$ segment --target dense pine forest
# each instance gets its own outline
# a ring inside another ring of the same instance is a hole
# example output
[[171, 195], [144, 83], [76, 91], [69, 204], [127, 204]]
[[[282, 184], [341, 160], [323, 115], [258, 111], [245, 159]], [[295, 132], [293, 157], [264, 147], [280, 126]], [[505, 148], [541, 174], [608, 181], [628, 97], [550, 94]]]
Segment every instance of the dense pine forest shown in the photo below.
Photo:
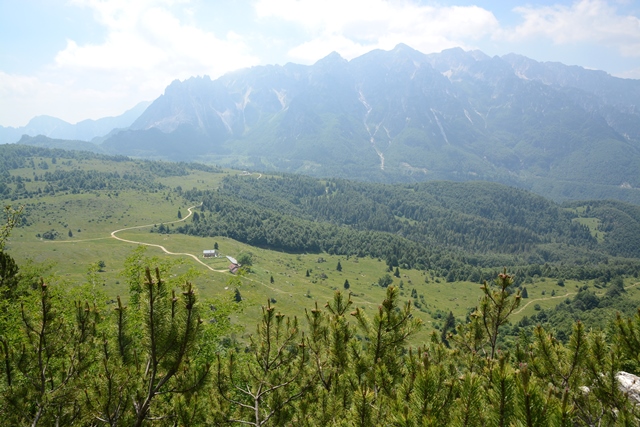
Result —
[[[202, 236], [225, 235], [253, 245], [293, 252], [324, 252], [352, 256], [382, 257], [390, 267], [432, 269], [451, 280], [469, 280], [478, 282], [483, 279], [481, 267], [521, 266], [518, 281], [537, 274], [549, 277], [591, 279], [604, 277], [607, 282], [613, 275], [626, 274], [637, 276], [639, 250], [635, 240], [640, 234], [640, 208], [619, 202], [583, 202], [563, 207], [525, 191], [489, 183], [433, 182], [409, 185], [381, 185], [339, 180], [322, 181], [301, 176], [284, 175], [276, 177], [250, 180], [243, 176], [227, 177], [216, 191], [189, 190], [183, 193], [190, 201], [202, 201], [202, 213], [175, 231]], [[600, 223], [594, 234], [580, 220], [582, 215], [597, 218]], [[600, 242], [596, 235], [604, 236]]]
[[[262, 176], [195, 164], [158, 162], [14, 145], [0, 147], [0, 192], [7, 207], [0, 236], [0, 415], [5, 425], [141, 426], [212, 425], [461, 426], [484, 425], [516, 426], [639, 425], [640, 401], [626, 383], [640, 372], [640, 313], [635, 295], [639, 268], [640, 207], [620, 202], [588, 201], [559, 205], [528, 192], [496, 184], [438, 182], [404, 185], [385, 185], [287, 175]], [[315, 298], [316, 288], [308, 289], [297, 317], [281, 292], [262, 299], [248, 326], [233, 323], [243, 311], [251, 311], [246, 296], [264, 272], [273, 288], [281, 281], [294, 290], [292, 270], [277, 274], [277, 265], [264, 266], [247, 251], [239, 257], [245, 265], [237, 274], [217, 273], [198, 287], [196, 273], [163, 256], [154, 255], [138, 245], [120, 264], [91, 263], [85, 280], [69, 282], [47, 272], [52, 267], [16, 255], [23, 240], [35, 257], [39, 249], [71, 258], [65, 268], [88, 262], [103, 238], [90, 227], [138, 228], [147, 217], [132, 211], [131, 203], [145, 203], [178, 214], [176, 224], [153, 224], [135, 237], [161, 238], [164, 245], [180, 237], [224, 242], [300, 258], [312, 254], [318, 271], [301, 270], [301, 279], [314, 286], [325, 257], [338, 260], [335, 275], [367, 259], [378, 260], [385, 274], [370, 284], [341, 279], [328, 298]], [[457, 298], [450, 298], [451, 310], [467, 310], [463, 316], [431, 306], [437, 285], [453, 286], [471, 282], [477, 294], [472, 307], [454, 308]], [[517, 314], [528, 304], [533, 287], [550, 284], [535, 301], [559, 298], [525, 317]], [[370, 307], [361, 296], [377, 289], [383, 297]], [[118, 270], [118, 281], [106, 286], [104, 268]], [[418, 272], [424, 283], [411, 283], [406, 274]], [[90, 207], [95, 216], [74, 226]], [[48, 237], [34, 236], [41, 226], [50, 231]], [[59, 219], [46, 214], [55, 206]], [[205, 290], [218, 280], [218, 291]], [[197, 206], [188, 218], [186, 206]], [[118, 286], [117, 298], [108, 286]]]

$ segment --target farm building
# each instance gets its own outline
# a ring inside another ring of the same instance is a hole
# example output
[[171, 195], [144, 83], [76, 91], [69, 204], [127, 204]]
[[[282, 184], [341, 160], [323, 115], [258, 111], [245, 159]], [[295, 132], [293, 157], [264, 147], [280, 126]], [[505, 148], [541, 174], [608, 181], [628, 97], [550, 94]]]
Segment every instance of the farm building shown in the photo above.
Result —
[[204, 250], [203, 253], [203, 257], [205, 258], [214, 257], [218, 257], [218, 251], [216, 250]]
[[229, 261], [230, 261], [229, 270], [232, 274], [236, 274], [241, 265], [238, 262], [235, 258], [228, 256], [226, 256]]

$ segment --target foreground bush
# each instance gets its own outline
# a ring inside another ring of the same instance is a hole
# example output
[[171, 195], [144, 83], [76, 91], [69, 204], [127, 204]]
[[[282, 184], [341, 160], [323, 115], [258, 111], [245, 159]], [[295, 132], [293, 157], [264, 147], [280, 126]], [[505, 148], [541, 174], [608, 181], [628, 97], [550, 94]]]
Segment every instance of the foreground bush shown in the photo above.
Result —
[[[163, 280], [159, 269], [138, 274], [130, 270], [131, 307], [118, 300], [113, 309], [78, 299], [70, 305], [68, 294], [41, 281], [34, 286], [20, 285], [19, 270], [4, 253], [0, 328], [0, 416], [4, 425], [156, 426], [265, 425], [328, 426], [547, 426], [638, 425], [640, 418], [638, 395], [629, 383], [640, 371], [640, 312], [633, 318], [618, 317], [607, 331], [587, 331], [578, 321], [566, 346], [554, 338], [553, 332], [537, 327], [532, 335], [523, 335], [510, 349], [501, 344], [500, 330], [520, 303], [520, 294], [513, 292], [512, 278], [504, 272], [491, 284], [482, 285], [478, 306], [466, 322], [414, 349], [408, 343], [421, 324], [411, 314], [411, 305], [399, 302], [397, 288], [389, 286], [384, 300], [372, 316], [353, 305], [349, 294], [336, 292], [332, 301], [309, 309], [303, 321], [281, 314], [269, 302], [264, 308], [256, 332], [247, 344], [233, 343], [225, 336], [229, 329], [218, 327], [226, 315], [220, 306], [221, 317], [203, 322], [196, 291], [188, 282], [172, 290]], [[95, 300], [89, 291], [84, 299]]]

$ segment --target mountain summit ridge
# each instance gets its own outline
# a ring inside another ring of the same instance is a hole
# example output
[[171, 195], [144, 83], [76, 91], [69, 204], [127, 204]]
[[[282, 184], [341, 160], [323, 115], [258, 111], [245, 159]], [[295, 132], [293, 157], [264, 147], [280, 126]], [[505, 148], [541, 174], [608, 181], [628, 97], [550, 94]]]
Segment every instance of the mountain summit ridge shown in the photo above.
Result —
[[[622, 198], [638, 198], [640, 183], [640, 113], [635, 106], [640, 104], [640, 81], [615, 78], [605, 73], [557, 63], [540, 62], [515, 54], [491, 57], [481, 52], [454, 48], [426, 55], [402, 43], [388, 51], [374, 50], [349, 61], [334, 52], [311, 65], [258, 66], [233, 72], [214, 80], [203, 76], [172, 83], [130, 127], [137, 137], [124, 133], [126, 145], [117, 134], [105, 141], [104, 148], [120, 154], [166, 156], [168, 152], [186, 159], [204, 159], [231, 166], [390, 182], [442, 179], [455, 180], [489, 180], [520, 186], [561, 200], [563, 193], [601, 198], [612, 191], [635, 190]], [[151, 135], [159, 136], [162, 141], [155, 146]], [[179, 143], [183, 152], [170, 147]]]
[[401, 43], [389, 51], [375, 50], [348, 61], [335, 52], [311, 65], [292, 64], [260, 66], [239, 70], [213, 80], [207, 76], [172, 82], [126, 131], [111, 135], [101, 146], [106, 152], [145, 157], [207, 161], [237, 167], [387, 182], [435, 180], [489, 180], [522, 187], [559, 200], [578, 198], [615, 198], [640, 201], [640, 112], [640, 81], [612, 77], [606, 73], [558, 63], [540, 62], [515, 54], [491, 57], [479, 51], [466, 51], [456, 48], [426, 55]]

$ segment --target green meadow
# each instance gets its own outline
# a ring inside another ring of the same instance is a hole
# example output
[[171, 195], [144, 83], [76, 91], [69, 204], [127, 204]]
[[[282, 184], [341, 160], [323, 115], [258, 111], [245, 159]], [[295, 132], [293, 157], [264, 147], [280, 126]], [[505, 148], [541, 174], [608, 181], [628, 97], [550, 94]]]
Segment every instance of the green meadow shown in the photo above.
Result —
[[[66, 286], [87, 282], [90, 265], [103, 260], [105, 268], [98, 276], [104, 292], [110, 300], [121, 294], [126, 300], [127, 291], [122, 272], [125, 260], [138, 245], [111, 238], [111, 232], [128, 227], [143, 227], [117, 232], [116, 237], [147, 244], [146, 256], [182, 261], [175, 269], [175, 275], [190, 270], [198, 274], [192, 279], [203, 299], [230, 297], [237, 286], [242, 297], [241, 309], [234, 320], [251, 334], [262, 305], [269, 300], [284, 313], [300, 317], [316, 303], [324, 306], [336, 290], [350, 292], [355, 305], [367, 311], [375, 310], [384, 297], [385, 289], [376, 284], [379, 278], [389, 273], [386, 264], [380, 259], [337, 256], [325, 254], [290, 254], [249, 246], [225, 237], [209, 238], [152, 232], [154, 225], [174, 226], [179, 209], [186, 217], [188, 206], [180, 199], [170, 199], [162, 192], [145, 194], [122, 192], [116, 197], [97, 192], [93, 194], [50, 196], [24, 202], [40, 207], [30, 218], [34, 223], [14, 230], [8, 249], [20, 264], [30, 261], [50, 265], [54, 281]], [[414, 315], [422, 319], [425, 326], [416, 339], [423, 340], [434, 330], [441, 327], [449, 310], [460, 320], [475, 307], [481, 295], [479, 283], [461, 282], [448, 283], [443, 277], [431, 276], [428, 272], [400, 269], [400, 278], [392, 277], [403, 298], [419, 302], [420, 308], [414, 308]], [[568, 281], [561, 288], [553, 279], [542, 279], [526, 285], [529, 298], [524, 300], [513, 320], [534, 314], [537, 308], [551, 308], [567, 297], [574, 295], [581, 282]], [[239, 278], [242, 285], [233, 282], [234, 276], [227, 270], [229, 262], [224, 255], [235, 257], [242, 253], [252, 253], [251, 272]], [[72, 230], [73, 238], [62, 232], [59, 239], [49, 241], [35, 236], [51, 228], [62, 231]], [[213, 248], [218, 243], [220, 258], [202, 258], [202, 250]], [[216, 272], [209, 269], [187, 255], [170, 255], [158, 247], [163, 246], [168, 252], [193, 254]], [[640, 288], [629, 289], [629, 296], [640, 301]], [[414, 288], [419, 298], [410, 298]], [[345, 280], [349, 282], [349, 291], [344, 290]], [[336, 269], [339, 261], [343, 271]]]
[[[9, 252], [21, 266], [31, 264], [46, 268], [48, 280], [61, 286], [72, 286], [94, 280], [109, 302], [119, 295], [126, 299], [128, 291], [123, 272], [125, 261], [139, 245], [147, 246], [145, 256], [178, 263], [172, 269], [172, 277], [187, 277], [196, 285], [203, 300], [233, 298], [237, 287], [242, 299], [233, 320], [245, 334], [252, 333], [262, 306], [269, 301], [284, 313], [300, 317], [316, 304], [324, 305], [336, 290], [350, 293], [355, 306], [373, 314], [387, 291], [377, 283], [380, 278], [389, 274], [403, 299], [414, 304], [414, 316], [419, 317], [425, 326], [415, 340], [425, 340], [432, 331], [440, 329], [450, 310], [460, 322], [474, 309], [481, 295], [480, 284], [466, 281], [448, 281], [431, 270], [399, 269], [399, 278], [378, 258], [310, 253], [293, 254], [250, 246], [226, 237], [200, 237], [182, 234], [157, 232], [161, 226], [171, 230], [185, 221], [194, 221], [188, 210], [191, 204], [180, 195], [183, 190], [214, 190], [227, 175], [242, 175], [246, 179], [261, 179], [263, 175], [220, 169], [214, 172], [191, 169], [179, 176], [152, 176], [158, 188], [112, 188], [77, 191], [37, 192], [44, 187], [41, 180], [34, 179], [44, 171], [38, 166], [47, 163], [47, 172], [80, 170], [117, 173], [121, 176], [138, 173], [145, 165], [136, 161], [107, 162], [97, 159], [59, 159], [54, 163], [48, 157], [34, 157], [32, 166], [10, 170], [11, 176], [22, 178], [29, 197], [4, 199], [3, 204], [24, 205], [23, 224], [14, 230], [8, 244]], [[525, 283], [528, 295], [513, 316], [512, 321], [533, 315], [541, 309], [552, 308], [572, 296], [589, 281], [565, 280], [561, 287], [556, 279], [538, 277]], [[225, 256], [237, 257], [244, 253], [252, 256], [249, 272], [239, 277], [228, 272], [229, 262]], [[628, 299], [640, 301], [640, 293], [632, 278], [625, 278]], [[217, 244], [221, 257], [203, 259], [203, 250], [212, 249]], [[89, 274], [91, 267], [99, 263], [104, 266], [95, 276]], [[593, 229], [597, 225], [592, 219], [579, 219]], [[54, 233], [53, 240], [42, 237], [48, 232]]]

